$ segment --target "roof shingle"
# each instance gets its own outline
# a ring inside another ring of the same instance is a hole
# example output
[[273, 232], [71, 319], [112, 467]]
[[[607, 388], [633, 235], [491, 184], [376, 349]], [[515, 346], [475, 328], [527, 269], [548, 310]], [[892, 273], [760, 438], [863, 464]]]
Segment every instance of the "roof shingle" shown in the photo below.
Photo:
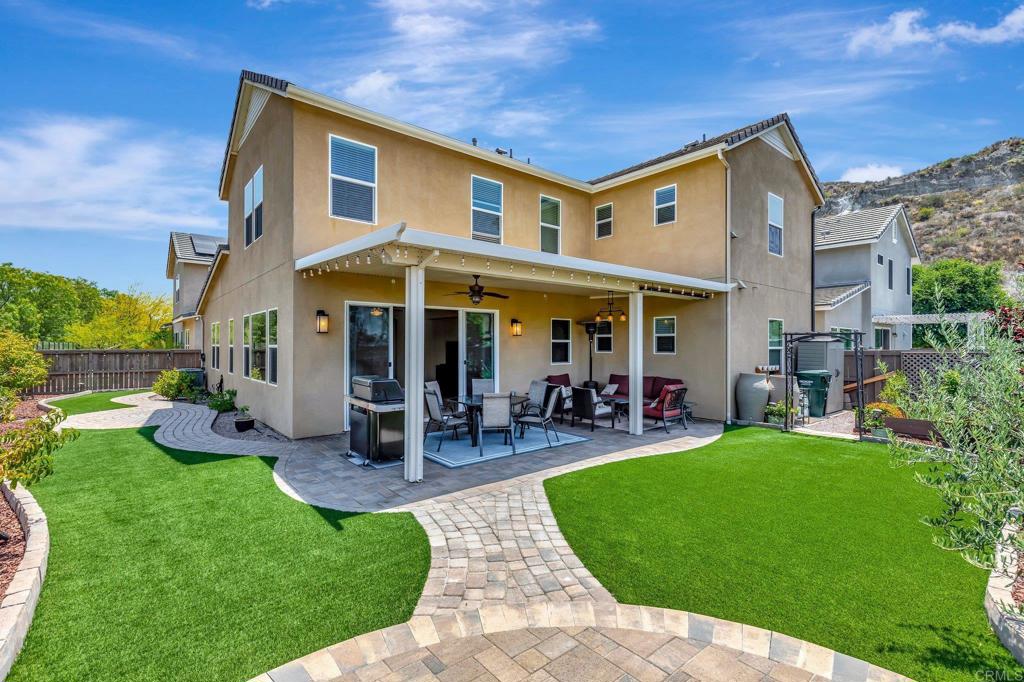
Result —
[[814, 306], [818, 307], [832, 309], [851, 299], [870, 288], [870, 281], [863, 281], [845, 284], [815, 287], [814, 298]]
[[817, 218], [815, 224], [815, 243], [817, 247], [853, 242], [878, 239], [902, 209], [902, 205], [892, 205], [866, 209], [838, 215]]

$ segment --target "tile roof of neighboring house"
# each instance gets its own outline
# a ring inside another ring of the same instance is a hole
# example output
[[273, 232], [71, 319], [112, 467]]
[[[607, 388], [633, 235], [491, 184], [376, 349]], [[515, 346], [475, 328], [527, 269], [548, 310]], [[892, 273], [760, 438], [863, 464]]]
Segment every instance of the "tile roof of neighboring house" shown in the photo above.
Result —
[[[596, 184], [652, 166], [723, 143], [729, 146], [737, 144], [747, 139], [781, 123], [785, 123], [804, 158], [807, 159], [807, 155], [794, 129], [787, 113], [782, 113], [769, 118], [722, 134], [708, 139], [693, 142], [685, 146], [662, 155], [634, 165], [590, 180], [589, 184]], [[808, 160], [808, 168], [820, 189], [820, 183]]]
[[889, 225], [903, 209], [902, 204], [865, 209], [838, 215], [817, 218], [815, 224], [815, 243], [817, 247], [879, 239]]
[[815, 287], [814, 298], [814, 304], [816, 308], [833, 309], [864, 292], [870, 288], [870, 281], [863, 281], [844, 284], [819, 287]]
[[228, 242], [226, 237], [180, 232], [170, 232], [170, 238], [174, 251], [175, 257], [180, 260], [199, 261], [211, 263], [219, 246]]

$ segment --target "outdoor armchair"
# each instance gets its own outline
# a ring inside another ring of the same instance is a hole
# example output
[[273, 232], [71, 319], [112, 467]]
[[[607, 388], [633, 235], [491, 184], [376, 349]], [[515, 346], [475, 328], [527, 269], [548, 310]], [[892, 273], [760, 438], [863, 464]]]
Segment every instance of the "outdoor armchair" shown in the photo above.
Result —
[[686, 387], [681, 384], [668, 384], [663, 387], [657, 400], [643, 408], [643, 415], [656, 421], [661, 420], [667, 434], [669, 432], [668, 421], [682, 421], [683, 427], [687, 430], [686, 420], [688, 408], [685, 404]]
[[604, 402], [599, 398], [595, 389], [590, 388], [572, 387], [572, 400], [573, 406], [571, 423], [574, 425], [577, 418], [582, 421], [588, 418], [591, 422], [591, 430], [594, 430], [597, 417], [612, 417], [613, 413], [612, 407]]
[[537, 414], [529, 414], [521, 416], [516, 419], [516, 423], [520, 429], [520, 437], [525, 436], [525, 429], [529, 426], [538, 426], [544, 428], [544, 434], [550, 448], [551, 444], [549, 430], [555, 434], [556, 442], [559, 441], [558, 433], [554, 426], [553, 415], [557, 404], [560, 398], [560, 390], [555, 389], [548, 392], [546, 401], [543, 410]]
[[432, 425], [439, 428], [441, 432], [438, 442], [437, 451], [439, 452], [443, 443], [445, 435], [448, 430], [452, 431], [453, 439], [458, 439], [458, 430], [459, 426], [468, 428], [466, 417], [443, 413], [440, 395], [431, 391], [424, 391], [424, 399], [428, 413], [428, 423], [424, 433], [425, 438]]

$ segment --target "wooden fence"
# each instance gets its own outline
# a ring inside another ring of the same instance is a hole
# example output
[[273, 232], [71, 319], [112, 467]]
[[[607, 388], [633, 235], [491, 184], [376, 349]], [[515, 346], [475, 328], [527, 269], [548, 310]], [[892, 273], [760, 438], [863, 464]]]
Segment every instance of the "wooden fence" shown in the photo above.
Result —
[[157, 376], [165, 369], [201, 367], [200, 350], [45, 350], [41, 352], [50, 363], [49, 376], [46, 382], [31, 391], [35, 394], [66, 394], [86, 390], [119, 390], [151, 387]]
[[[879, 394], [886, 384], [884, 380], [870, 381], [871, 377], [876, 377], [882, 374], [878, 367], [880, 361], [886, 365], [889, 372], [902, 371], [912, 383], [918, 383], [921, 372], [933, 372], [950, 360], [944, 354], [933, 349], [888, 350], [866, 349], [863, 352], [863, 368], [865, 399], [868, 403], [877, 401]], [[845, 385], [855, 382], [855, 352], [846, 350], [844, 362]]]

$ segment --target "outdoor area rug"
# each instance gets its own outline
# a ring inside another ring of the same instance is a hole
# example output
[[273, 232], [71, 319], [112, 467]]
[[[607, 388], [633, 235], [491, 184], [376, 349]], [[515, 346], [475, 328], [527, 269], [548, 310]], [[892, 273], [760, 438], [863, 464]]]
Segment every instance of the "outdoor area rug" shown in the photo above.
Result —
[[[452, 441], [450, 431], [443, 443], [440, 453], [437, 452], [438, 440], [441, 436], [441, 432], [433, 432], [426, 436], [424, 454], [425, 458], [449, 468], [455, 468], [506, 457], [513, 455], [512, 446], [503, 443], [503, 434], [499, 432], [484, 432], [483, 437], [483, 456], [481, 457], [478, 447], [472, 447], [469, 435], [461, 432], [459, 440]], [[524, 438], [515, 437], [516, 454], [524, 454], [548, 448], [548, 444], [542, 429], [527, 429]], [[584, 442], [590, 439], [559, 432], [559, 440], [549, 431], [552, 447]]]

